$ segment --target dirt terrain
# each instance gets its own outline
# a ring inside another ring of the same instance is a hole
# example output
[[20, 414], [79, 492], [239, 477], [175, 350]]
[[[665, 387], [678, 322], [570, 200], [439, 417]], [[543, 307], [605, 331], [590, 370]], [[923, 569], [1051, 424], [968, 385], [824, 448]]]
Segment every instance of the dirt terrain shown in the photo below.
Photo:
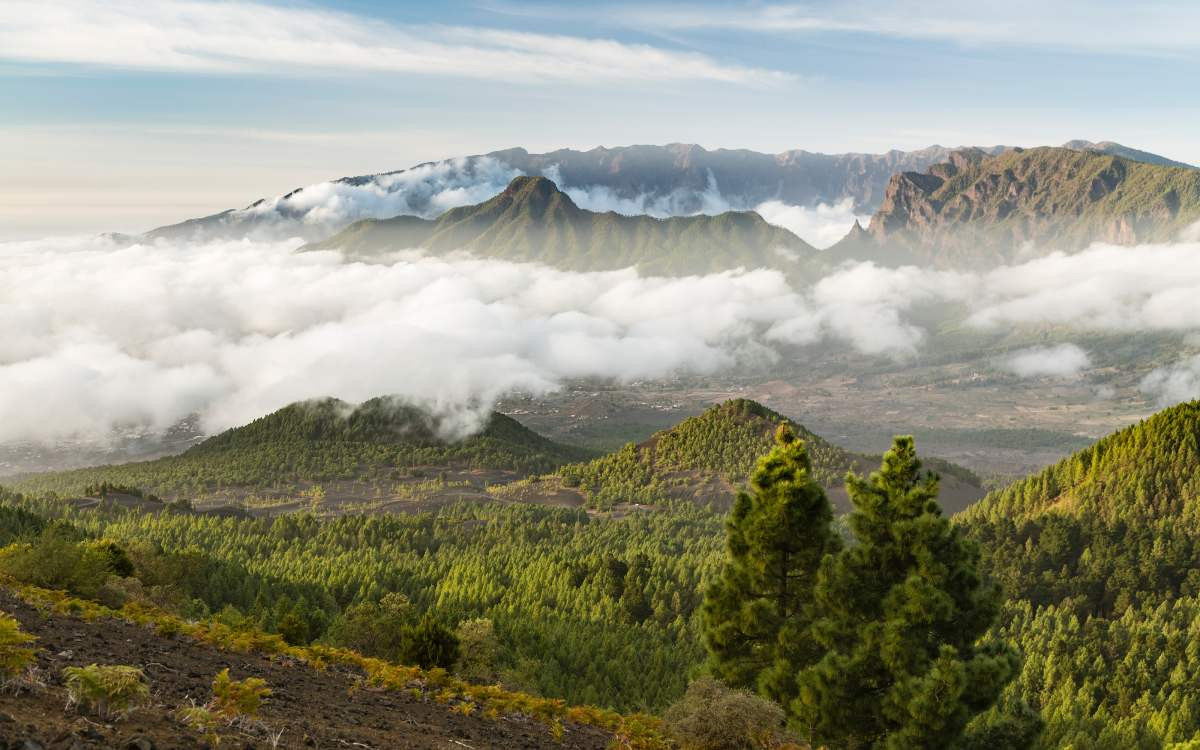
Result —
[[[219, 730], [221, 748], [320, 748], [476, 750], [532, 750], [536, 748], [604, 749], [612, 738], [594, 727], [565, 724], [561, 741], [554, 738], [546, 725], [525, 717], [488, 718], [458, 713], [427, 694], [369, 689], [357, 684], [358, 675], [349, 669], [330, 667], [320, 672], [304, 664], [252, 654], [222, 652], [182, 636], [162, 636], [143, 626], [113, 620], [86, 621], [60, 616], [46, 617], [5, 590], [0, 590], [0, 610], [14, 615], [25, 631], [37, 636], [39, 652], [36, 675], [41, 684], [25, 690], [0, 692], [0, 748], [60, 750], [83, 748], [128, 748], [135, 750], [209, 747], [203, 735], [181, 724], [173, 715], [178, 708], [210, 699], [212, 678], [227, 666], [234, 678], [261, 677], [273, 691], [252, 726]], [[153, 703], [112, 724], [68, 708], [60, 671], [66, 666], [84, 666], [92, 663], [134, 665], [143, 669], [148, 679]]]

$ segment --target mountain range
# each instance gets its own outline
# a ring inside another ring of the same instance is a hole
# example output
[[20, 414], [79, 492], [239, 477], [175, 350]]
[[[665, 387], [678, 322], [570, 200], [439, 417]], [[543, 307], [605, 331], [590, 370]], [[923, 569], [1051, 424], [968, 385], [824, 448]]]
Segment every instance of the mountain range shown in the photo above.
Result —
[[435, 253], [464, 249], [481, 256], [544, 263], [571, 271], [609, 270], [631, 266], [652, 274], [690, 274], [741, 268], [778, 268], [793, 278], [811, 278], [844, 260], [976, 269], [1059, 250], [1076, 251], [1095, 241], [1126, 245], [1174, 240], [1200, 220], [1200, 170], [1138, 161], [1094, 150], [1010, 149], [994, 156], [981, 149], [960, 149], [924, 172], [902, 172], [890, 178], [883, 201], [865, 229], [856, 223], [844, 239], [822, 253], [784, 228], [772, 226], [754, 212], [730, 212], [664, 218], [585, 210], [546, 177], [517, 177], [495, 196], [479, 204], [450, 209], [434, 220], [411, 216], [360, 220], [328, 239], [305, 246], [307, 250], [338, 249], [355, 258], [373, 258], [390, 251], [419, 246]]
[[[416, 165], [412, 168], [338, 179], [297, 189], [246, 206], [154, 229], [144, 235], [146, 239], [178, 240], [279, 237], [301, 237], [308, 241], [320, 241], [359, 219], [409, 215], [434, 218], [450, 208], [477, 203], [497, 193], [516, 176], [545, 176], [555, 181], [581, 208], [662, 217], [752, 209], [768, 200], [801, 207], [849, 202], [856, 213], [871, 213], [883, 205], [893, 174], [922, 171], [948, 160], [955, 149], [938, 146], [912, 151], [892, 150], [882, 154], [824, 154], [798, 150], [770, 154], [741, 149], [708, 150], [694, 144], [671, 144], [663, 146], [641, 145], [580, 151], [571, 148], [537, 154], [516, 148]], [[1109, 142], [1070, 141], [1063, 148], [1115, 155], [1147, 163], [1186, 166], [1163, 157]], [[978, 149], [989, 156], [1005, 153], [1010, 147], [995, 146]]]

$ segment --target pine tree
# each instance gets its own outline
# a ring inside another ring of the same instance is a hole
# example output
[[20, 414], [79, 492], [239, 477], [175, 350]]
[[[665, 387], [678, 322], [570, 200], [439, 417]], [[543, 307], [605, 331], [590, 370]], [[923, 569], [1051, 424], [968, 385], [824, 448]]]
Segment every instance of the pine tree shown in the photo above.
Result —
[[898, 437], [883, 458], [882, 468], [866, 479], [850, 474], [846, 484], [855, 509], [849, 520], [855, 543], [823, 561], [816, 582], [814, 638], [825, 651], [819, 662], [799, 673], [799, 697], [792, 706], [799, 726], [810, 734], [812, 740], [847, 749], [895, 750], [948, 748], [961, 741], [969, 719], [992, 706], [1018, 669], [1018, 659], [1012, 648], [998, 643], [976, 644], [997, 616], [1001, 600], [1000, 589], [977, 574], [979, 552], [942, 514], [937, 502], [938, 478], [922, 471], [911, 437]]
[[796, 691], [795, 674], [818, 657], [808, 633], [814, 578], [822, 557], [838, 548], [839, 542], [832, 529], [832, 508], [821, 487], [813, 480], [806, 447], [785, 424], [776, 431], [776, 446], [760, 460], [750, 482], [752, 492], [739, 492], [726, 524], [728, 557], [720, 577], [709, 587], [704, 604], [704, 636], [712, 674], [731, 686], [749, 688], [788, 706]]

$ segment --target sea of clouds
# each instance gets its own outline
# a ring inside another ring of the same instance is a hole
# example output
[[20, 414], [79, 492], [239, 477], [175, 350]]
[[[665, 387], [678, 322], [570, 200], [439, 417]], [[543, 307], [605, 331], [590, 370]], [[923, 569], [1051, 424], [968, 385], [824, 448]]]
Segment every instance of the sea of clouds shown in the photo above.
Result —
[[[686, 373], [704, 374], [793, 356], [800, 347], [821, 342], [900, 360], [918, 354], [929, 334], [912, 313], [921, 305], [951, 302], [967, 310], [967, 324], [985, 331], [1032, 323], [1114, 332], [1193, 331], [1200, 328], [1200, 241], [1130, 248], [1098, 245], [1075, 255], [1060, 254], [980, 273], [846, 264], [807, 289], [792, 289], [778, 271], [747, 270], [681, 278], [643, 277], [633, 270], [586, 274], [460, 255], [434, 258], [407, 250], [380, 264], [347, 263], [337, 252], [295, 253], [299, 240], [120, 245], [90, 238], [0, 244], [0, 392], [3, 396], [0, 443], [102, 436], [132, 425], [160, 431], [195, 413], [209, 432], [240, 424], [297, 400], [334, 396], [353, 402], [384, 394], [398, 394], [447, 416], [450, 429], [462, 434], [474, 428], [498, 398], [515, 391], [546, 394], [571, 378], [651, 379]], [[1089, 354], [1073, 344], [1016, 353], [1001, 365], [1024, 377], [1073, 376], [1090, 365]], [[1200, 395], [1200, 358], [1187, 358], [1145, 376], [1145, 393], [1165, 403]]]

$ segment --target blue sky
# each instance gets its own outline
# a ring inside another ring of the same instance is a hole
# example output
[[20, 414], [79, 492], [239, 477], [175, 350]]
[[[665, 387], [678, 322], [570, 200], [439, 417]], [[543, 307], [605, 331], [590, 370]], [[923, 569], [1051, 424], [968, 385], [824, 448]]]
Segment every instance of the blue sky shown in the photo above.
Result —
[[416, 162], [519, 145], [535, 150], [679, 141], [762, 150], [875, 151], [931, 145], [1056, 144], [1072, 138], [1109, 139], [1199, 164], [1200, 3], [1113, 3], [1046, 0], [978, 3], [901, 0], [787, 4], [449, 2], [276, 4], [238, 0], [0, 0], [0, 239], [108, 230], [132, 231], [221, 209], [328, 178], [404, 167]]

